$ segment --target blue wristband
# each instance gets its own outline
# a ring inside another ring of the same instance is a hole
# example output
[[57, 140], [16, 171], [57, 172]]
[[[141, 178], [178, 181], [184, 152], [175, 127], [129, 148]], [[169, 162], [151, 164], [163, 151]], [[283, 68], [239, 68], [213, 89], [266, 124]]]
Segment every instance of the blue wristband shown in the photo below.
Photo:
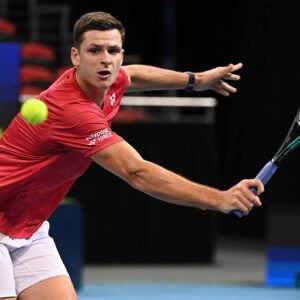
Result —
[[187, 71], [189, 72], [184, 72], [187, 73], [189, 77], [188, 82], [184, 90], [186, 92], [192, 92], [194, 90], [195, 82], [195, 73], [191, 72]]

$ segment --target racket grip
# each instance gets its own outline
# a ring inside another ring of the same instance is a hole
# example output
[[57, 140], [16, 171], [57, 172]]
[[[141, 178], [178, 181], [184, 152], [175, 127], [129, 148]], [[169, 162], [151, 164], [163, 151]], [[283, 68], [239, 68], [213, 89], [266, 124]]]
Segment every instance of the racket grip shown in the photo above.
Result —
[[[260, 171], [256, 176], [255, 178], [258, 179], [260, 179], [263, 184], [265, 185], [277, 170], [278, 166], [271, 161], [269, 161]], [[242, 211], [238, 210], [234, 210], [233, 213], [237, 216], [241, 218], [244, 214]], [[257, 188], [255, 187], [251, 187], [250, 189], [256, 196], [257, 192]]]

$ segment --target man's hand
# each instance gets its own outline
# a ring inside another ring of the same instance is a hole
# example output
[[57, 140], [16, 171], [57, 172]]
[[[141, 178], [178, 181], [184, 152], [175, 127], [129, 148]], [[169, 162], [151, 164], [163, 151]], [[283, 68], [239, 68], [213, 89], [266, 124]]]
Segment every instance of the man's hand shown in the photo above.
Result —
[[236, 81], [240, 80], [240, 76], [233, 73], [235, 72], [243, 67], [242, 63], [237, 64], [230, 64], [224, 67], [219, 67], [203, 72], [196, 73], [196, 80], [194, 90], [196, 91], [213, 90], [218, 93], [224, 96], [228, 96], [232, 93], [234, 93], [238, 90], [223, 80], [231, 80]]
[[[264, 191], [264, 186], [260, 180], [256, 179], [246, 179], [241, 181], [237, 184], [228, 190], [220, 192], [218, 199], [219, 205], [219, 211], [223, 212], [228, 214], [234, 210], [241, 210], [246, 216], [249, 212], [253, 206], [261, 206], [262, 204], [258, 196]], [[251, 187], [257, 187], [257, 195], [253, 194], [250, 190]]]

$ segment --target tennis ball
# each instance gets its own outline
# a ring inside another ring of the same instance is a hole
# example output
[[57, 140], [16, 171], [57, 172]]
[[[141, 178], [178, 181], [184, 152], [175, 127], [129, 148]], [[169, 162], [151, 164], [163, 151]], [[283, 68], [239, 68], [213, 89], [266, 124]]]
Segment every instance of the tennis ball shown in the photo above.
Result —
[[42, 101], [38, 99], [28, 99], [22, 106], [20, 112], [22, 116], [28, 123], [33, 124], [40, 124], [44, 122], [47, 118], [48, 114], [48, 109], [46, 104]]

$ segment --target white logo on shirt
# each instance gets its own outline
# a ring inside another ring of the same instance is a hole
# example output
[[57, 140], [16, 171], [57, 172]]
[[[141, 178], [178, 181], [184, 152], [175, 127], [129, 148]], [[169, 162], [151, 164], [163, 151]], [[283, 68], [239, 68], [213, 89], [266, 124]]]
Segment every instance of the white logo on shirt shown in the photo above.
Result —
[[108, 128], [106, 128], [97, 132], [93, 133], [87, 137], [86, 138], [87, 143], [88, 141], [88, 145], [95, 145], [97, 141], [101, 141], [107, 138], [108, 138], [112, 137], [112, 133], [110, 129]]
[[114, 105], [116, 100], [116, 96], [114, 92], [113, 96], [112, 94], [109, 99], [110, 101], [111, 106], [113, 106]]

